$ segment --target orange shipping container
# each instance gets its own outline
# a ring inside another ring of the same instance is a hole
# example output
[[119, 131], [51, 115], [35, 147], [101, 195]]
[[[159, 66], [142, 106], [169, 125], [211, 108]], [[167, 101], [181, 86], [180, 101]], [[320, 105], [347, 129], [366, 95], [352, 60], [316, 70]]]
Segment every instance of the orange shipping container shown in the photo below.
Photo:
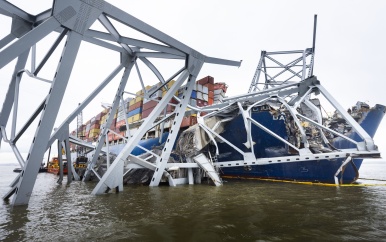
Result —
[[181, 127], [188, 127], [193, 125], [197, 123], [197, 117], [193, 116], [188, 116], [190, 117], [184, 117], [181, 123]]

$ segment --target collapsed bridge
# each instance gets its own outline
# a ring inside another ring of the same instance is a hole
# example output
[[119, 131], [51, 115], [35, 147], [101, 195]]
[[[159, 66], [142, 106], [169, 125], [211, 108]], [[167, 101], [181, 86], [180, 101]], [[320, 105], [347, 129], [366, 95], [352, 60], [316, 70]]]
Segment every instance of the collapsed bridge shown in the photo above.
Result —
[[[165, 94], [150, 114], [142, 123], [134, 135], [125, 137], [127, 142], [103, 175], [94, 189], [92, 194], [101, 194], [114, 189], [120, 192], [123, 188], [122, 180], [126, 168], [133, 169], [147, 168], [154, 171], [149, 186], [158, 186], [161, 180], [166, 177], [170, 185], [193, 183], [193, 169], [204, 169], [216, 185], [221, 185], [221, 180], [217, 170], [223, 166], [232, 167], [244, 167], [274, 163], [286, 163], [319, 159], [340, 158], [345, 161], [338, 166], [341, 171], [354, 157], [378, 157], [379, 153], [371, 137], [338, 103], [323, 87], [312, 73], [314, 52], [315, 47], [301, 51], [283, 52], [263, 52], [248, 94], [223, 99], [221, 103], [202, 108], [189, 105], [189, 100], [198, 75], [204, 64], [216, 64], [232, 66], [239, 66], [241, 62], [206, 56], [127, 13], [102, 0], [89, 1], [83, 0], [54, 0], [52, 8], [37, 15], [32, 15], [6, 1], [0, 1], [0, 13], [12, 18], [11, 33], [0, 40], [0, 69], [17, 59], [0, 115], [0, 141], [9, 145], [23, 170], [12, 183], [9, 192], [3, 196], [4, 200], [12, 197], [12, 205], [28, 204], [44, 153], [58, 140], [58, 154], [64, 149], [68, 161], [70, 161], [70, 142], [82, 142], [69, 136], [69, 125], [87, 106], [117, 75], [121, 75], [121, 80], [116, 88], [106, 122], [102, 127], [95, 146], [91, 147], [93, 155], [88, 162], [84, 180], [91, 174], [97, 174], [93, 168], [102, 152], [107, 152], [105, 142], [114, 116], [126, 93], [133, 94], [128, 81], [133, 71], [137, 73], [143, 92], [142, 96], [150, 99], [154, 93], [160, 90], [166, 90]], [[82, 42], [90, 43], [119, 54], [119, 65], [98, 85], [92, 86], [93, 90], [56, 129], [54, 127], [72, 70]], [[170, 157], [179, 134], [180, 125], [187, 107], [197, 112], [199, 129], [203, 130], [216, 150], [211, 157], [199, 152], [179, 163], [168, 163]], [[266, 128], [251, 116], [254, 108], [263, 104], [271, 98], [285, 106], [297, 130], [297, 137], [300, 141], [296, 143], [289, 141]], [[18, 118], [19, 87], [25, 75], [39, 82], [43, 81], [49, 85], [49, 91], [45, 97], [35, 97], [42, 101], [20, 129], [15, 129]], [[326, 98], [359, 136], [360, 142], [331, 129], [323, 124], [320, 112], [310, 100], [310, 96], [321, 93]], [[353, 144], [355, 148], [336, 149], [327, 157], [311, 151], [307, 135], [299, 119], [305, 120], [317, 127], [326, 146], [330, 143], [324, 135], [325, 130]], [[262, 158], [256, 157], [251, 129], [256, 126], [294, 150], [296, 154], [289, 157]], [[161, 123], [170, 120], [172, 124], [162, 149], [157, 153], [142, 147], [146, 154], [137, 157], [131, 154], [147, 131]], [[241, 114], [246, 134], [245, 151], [239, 148], [216, 131], [221, 123], [227, 122], [235, 117], [235, 113]], [[287, 64], [274, 61], [282, 69], [274, 75], [268, 75], [265, 58], [273, 60], [272, 55], [298, 54], [302, 55]], [[63, 50], [52, 79], [41, 78], [39, 74], [51, 57], [54, 51], [62, 46]], [[26, 158], [21, 155], [18, 144], [23, 140], [26, 131], [36, 119], [38, 124]], [[220, 155], [219, 143], [225, 143], [239, 154], [240, 159], [217, 162], [216, 157]], [[141, 69], [139, 63], [153, 73], [159, 83], [156, 90], [149, 90], [144, 87], [148, 84], [141, 77]], [[43, 58], [37, 63], [37, 53], [36, 44], [52, 32], [58, 36], [42, 54]], [[173, 74], [166, 76], [160, 72], [154, 59], [161, 60], [177, 60]], [[117, 23], [145, 35], [145, 39], [133, 38], [125, 32], [117, 31]], [[167, 106], [173, 97], [177, 100], [176, 107], [172, 113], [159, 120], [159, 115]], [[172, 177], [169, 170], [172, 166], [187, 170], [187, 177], [177, 179]], [[299, 105], [307, 105], [316, 118], [315, 120], [298, 112]], [[216, 116], [223, 117], [211, 126], [206, 121]], [[67, 183], [71, 182], [74, 175], [74, 170], [69, 169]], [[101, 24], [105, 30], [97, 30], [92, 27], [97, 22]], [[290, 71], [290, 76], [279, 82], [278, 78]], [[174, 95], [182, 86], [184, 91], [179, 98]], [[29, 58], [32, 64], [30, 70], [25, 66]], [[260, 82], [260, 76], [265, 76], [265, 81]], [[63, 164], [62, 156], [58, 161]], [[149, 163], [149, 157], [154, 161]]]

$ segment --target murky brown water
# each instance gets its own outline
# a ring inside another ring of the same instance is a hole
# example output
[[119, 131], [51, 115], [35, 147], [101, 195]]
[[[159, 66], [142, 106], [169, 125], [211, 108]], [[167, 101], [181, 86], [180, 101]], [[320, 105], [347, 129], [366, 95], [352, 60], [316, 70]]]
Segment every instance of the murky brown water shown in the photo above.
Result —
[[[338, 188], [334, 187], [314, 186], [274, 182], [238, 181], [227, 182], [221, 187], [202, 185], [170, 187], [125, 186], [122, 193], [97, 196], [89, 195], [96, 184], [90, 183], [74, 182], [69, 186], [56, 184], [57, 176], [50, 174], [40, 173], [28, 207], [12, 207], [5, 202], [1, 202], [0, 213], [0, 241], [184, 241], [381, 241], [386, 239], [386, 185], [345, 187]], [[364, 166], [361, 173], [363, 177], [386, 179], [386, 164], [376, 161]], [[15, 166], [0, 164], [0, 191], [2, 196], [7, 190], [7, 186], [17, 174], [11, 172]], [[363, 180], [364, 184], [372, 181]]]

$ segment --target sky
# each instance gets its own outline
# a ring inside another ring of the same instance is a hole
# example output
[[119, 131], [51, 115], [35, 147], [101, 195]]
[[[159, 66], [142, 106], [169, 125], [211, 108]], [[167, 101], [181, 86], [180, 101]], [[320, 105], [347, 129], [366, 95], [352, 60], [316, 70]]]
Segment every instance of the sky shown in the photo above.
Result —
[[[259, 60], [261, 51], [300, 50], [312, 47], [313, 15], [318, 15], [314, 73], [324, 86], [343, 107], [351, 107], [358, 101], [365, 101], [371, 106], [378, 104], [386, 104], [385, 82], [386, 78], [385, 66], [386, 46], [385, 16], [386, 1], [358, 1], [354, 0], [340, 1], [307, 1], [303, 0], [291, 1], [232, 1], [228, 0], [164, 1], [149, 0], [133, 1], [112, 0], [106, 1], [114, 5], [207, 56], [242, 61], [241, 68], [209, 64], [205, 64], [198, 77], [213, 76], [216, 82], [226, 82], [229, 86], [227, 95], [232, 96], [247, 92]], [[58, 117], [57, 125], [91, 92], [91, 88], [102, 81], [118, 64], [119, 56], [87, 43], [82, 43]], [[18, 125], [24, 124], [25, 120], [36, 108], [49, 89], [47, 83], [23, 77], [20, 102], [20, 110], [22, 114], [18, 118]], [[112, 103], [119, 77], [115, 79], [82, 113], [85, 122], [102, 110], [101, 103]], [[52, 1], [28, 1], [16, 0], [10, 2], [34, 15], [52, 7]], [[3, 103], [14, 63], [13, 62], [0, 70], [0, 103]], [[383, 136], [386, 132], [386, 120], [382, 121], [374, 140], [382, 153], [386, 155], [386, 140]], [[55, 70], [60, 50], [40, 74], [50, 80]], [[10, 19], [0, 15], [0, 39], [9, 33], [11, 24]], [[29, 130], [25, 139], [20, 141], [19, 148], [23, 153], [28, 152], [34, 130]], [[50, 45], [56, 34], [41, 41], [36, 48], [44, 54], [44, 48]], [[0, 161], [2, 153], [11, 151], [7, 145], [3, 143], [0, 152]], [[130, 88], [136, 89], [138, 84], [129, 81]], [[77, 126], [75, 121], [69, 128], [73, 129]]]

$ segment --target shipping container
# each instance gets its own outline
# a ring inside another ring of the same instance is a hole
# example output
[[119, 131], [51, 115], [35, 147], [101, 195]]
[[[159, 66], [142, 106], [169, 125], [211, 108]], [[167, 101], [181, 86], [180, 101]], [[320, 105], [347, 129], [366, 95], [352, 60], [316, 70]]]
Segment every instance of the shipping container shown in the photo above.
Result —
[[135, 115], [140, 114], [142, 111], [142, 107], [140, 107], [131, 111], [127, 114], [127, 117], [131, 117]]
[[109, 141], [113, 141], [115, 137], [114, 136], [116, 135], [110, 132], [108, 134], [108, 139]]
[[214, 84], [208, 83], [204, 85], [204, 86], [208, 88], [208, 92], [213, 91], [214, 91]]
[[140, 120], [141, 120], [141, 113], [139, 113], [135, 115], [128, 118], [128, 122], [131, 123], [136, 122]]
[[94, 123], [96, 124], [91, 125], [89, 130], [96, 129], [100, 129], [100, 124], [98, 123]]
[[147, 109], [142, 111], [142, 117], [143, 119], [148, 117], [151, 113], [153, 111], [154, 107], [150, 108]]
[[129, 103], [130, 107], [131, 106], [138, 102], [143, 101], [143, 97], [135, 97], [137, 98], [133, 98]]
[[144, 103], [150, 101], [152, 99], [158, 99], [162, 97], [162, 91], [163, 90], [159, 89], [160, 85], [159, 83], [155, 85], [154, 85], [150, 88], [148, 90], [149, 99], [145, 99], [144, 102]]
[[197, 93], [194, 89], [191, 94], [191, 98], [193, 99], [197, 99]]
[[134, 103], [131, 105], [129, 105], [128, 110], [129, 112], [142, 106], [143, 105], [143, 101], [141, 99], [141, 101]]
[[202, 89], [203, 94], [208, 94], [209, 89], [208, 88], [207, 86], [203, 86], [203, 91]]
[[203, 100], [203, 93], [198, 91], [197, 91], [196, 95], [196, 99], [199, 100]]
[[110, 129], [113, 130], [115, 129], [116, 125], [116, 119], [113, 119], [111, 124], [110, 125]]
[[214, 99], [214, 91], [209, 91], [208, 96], [209, 99]]
[[202, 84], [200, 85], [204, 85], [208, 83], [213, 84], [214, 84], [214, 78], [210, 76], [206, 76], [208, 77], [205, 77], [197, 81], [197, 83]]
[[151, 100], [151, 101], [144, 103], [143, 106], [142, 110], [144, 111], [149, 109], [153, 109], [158, 103], [157, 101]]
[[217, 95], [222, 95], [220, 96], [225, 97], [225, 93], [223, 89], [215, 89], [214, 92], [215, 97]]
[[201, 84], [197, 83], [196, 82], [195, 89], [197, 92], [203, 92], [203, 86]]
[[223, 101], [224, 97], [220, 95], [214, 95], [214, 101], [219, 101], [217, 100], [222, 101]]
[[205, 94], [203, 94], [203, 99], [204, 101], [208, 101], [208, 94], [203, 93]]
[[224, 92], [225, 93], [226, 93], [228, 86], [226, 83], [222, 82], [218, 83], [215, 83], [214, 86], [214, 90], [222, 89]]
[[119, 126], [126, 125], [126, 123], [125, 118], [124, 120], [118, 121], [117, 121], [116, 125], [116, 129], [119, 129], [121, 127]]
[[197, 102], [197, 107], [201, 107], [208, 106], [208, 102], [201, 100], [196, 100]]
[[144, 92], [142, 89], [138, 91], [135, 93], [137, 96], [143, 96]]
[[188, 127], [193, 125], [197, 123], [197, 117], [193, 116], [188, 116], [190, 117], [183, 117], [183, 119], [181, 123], [181, 127]]

